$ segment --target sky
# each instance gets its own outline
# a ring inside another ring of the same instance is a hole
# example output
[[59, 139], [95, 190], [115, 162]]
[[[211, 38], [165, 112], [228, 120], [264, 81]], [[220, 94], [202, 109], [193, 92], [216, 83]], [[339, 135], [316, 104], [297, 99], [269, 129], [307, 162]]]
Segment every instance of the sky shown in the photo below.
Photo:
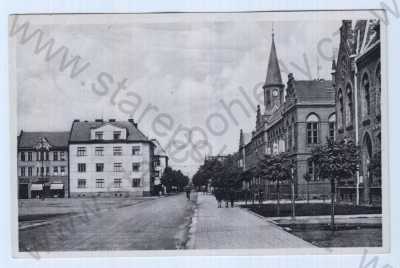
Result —
[[[84, 63], [89, 62], [90, 66], [76, 77], [71, 79], [68, 71], [59, 71], [61, 55], [57, 55], [48, 62], [45, 58], [45, 50], [35, 54], [36, 42], [34, 38], [23, 44], [17, 41], [15, 53], [18, 131], [68, 131], [74, 119], [87, 120], [115, 118], [119, 120], [126, 120], [130, 117], [138, 121], [139, 129], [150, 138], [157, 138], [170, 154], [170, 164], [189, 175], [194, 173], [206, 155], [226, 154], [236, 151], [238, 147], [240, 128], [249, 133], [255, 126], [255, 104], [264, 102], [259, 94], [265, 77], [273, 28], [278, 57], [281, 64], [282, 79], [286, 84], [288, 72], [293, 72], [295, 79], [330, 79], [332, 54], [337, 50], [339, 40], [337, 32], [341, 21], [271, 21], [267, 19], [231, 20], [155, 21], [125, 20], [123, 24], [110, 22], [105, 15], [97, 17], [96, 23], [88, 23], [84, 16], [69, 16], [65, 22], [58, 20], [54, 23], [40, 24], [33, 15], [29, 17], [30, 31], [37, 29], [43, 32], [43, 42], [53, 37], [55, 49], [62, 46], [68, 49], [69, 57], [79, 55]], [[100, 95], [93, 90], [93, 85], [103, 90], [99, 77], [102, 72], [110, 75], [101, 79], [107, 84], [107, 94]], [[154, 128], [155, 119], [161, 114], [170, 119]], [[118, 92], [118, 82], [125, 80], [123, 89]], [[127, 113], [127, 101], [136, 105]], [[19, 25], [28, 20], [22, 16], [18, 20]], [[230, 110], [225, 107], [235, 101]], [[148, 105], [156, 108], [145, 110]], [[318, 44], [323, 48], [319, 53]], [[12, 38], [19, 40], [18, 34]], [[183, 144], [179, 151], [176, 147]], [[188, 129], [192, 130], [188, 138]]]

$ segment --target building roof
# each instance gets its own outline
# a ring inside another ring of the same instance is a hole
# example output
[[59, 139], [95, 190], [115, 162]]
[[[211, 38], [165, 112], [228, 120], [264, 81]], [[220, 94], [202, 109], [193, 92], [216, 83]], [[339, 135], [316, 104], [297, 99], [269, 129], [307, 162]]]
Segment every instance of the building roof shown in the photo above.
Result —
[[127, 141], [149, 141], [149, 139], [137, 128], [137, 124], [132, 121], [101, 121], [103, 122], [97, 121], [74, 121], [71, 130], [70, 142], [81, 142], [90, 141], [90, 135], [91, 129], [100, 127], [104, 125], [109, 124], [121, 128], [125, 128], [127, 131]]
[[243, 145], [246, 145], [251, 142], [252, 137], [252, 133], [250, 132], [243, 132]]
[[53, 147], [68, 147], [69, 132], [29, 132], [21, 131], [19, 138], [18, 144], [18, 148], [33, 148], [39, 142], [40, 138], [45, 138], [49, 144]]
[[167, 153], [166, 152], [161, 145], [157, 139], [152, 139], [152, 141], [155, 146], [154, 151], [154, 155], [163, 156], [167, 156]]
[[308, 103], [334, 103], [335, 99], [335, 91], [332, 84], [331, 80], [298, 80], [294, 81], [295, 92], [297, 103], [305, 102]]
[[275, 46], [274, 38], [274, 34], [272, 34], [272, 42], [270, 51], [266, 78], [264, 86], [275, 85], [282, 85], [282, 81], [280, 69]]

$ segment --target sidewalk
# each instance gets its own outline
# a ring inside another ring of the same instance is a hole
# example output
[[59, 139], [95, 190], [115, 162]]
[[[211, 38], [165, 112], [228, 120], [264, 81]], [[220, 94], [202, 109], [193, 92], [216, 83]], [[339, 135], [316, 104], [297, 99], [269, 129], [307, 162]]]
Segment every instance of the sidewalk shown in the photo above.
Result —
[[265, 219], [238, 207], [230, 208], [217, 208], [217, 203], [214, 196], [210, 195], [204, 195], [198, 194], [197, 207], [194, 215], [190, 233], [190, 239], [188, 243], [188, 248], [193, 249], [252, 249], [275, 248], [297, 248], [314, 247], [313, 245], [297, 237], [286, 232], [279, 227], [270, 222], [266, 221]]

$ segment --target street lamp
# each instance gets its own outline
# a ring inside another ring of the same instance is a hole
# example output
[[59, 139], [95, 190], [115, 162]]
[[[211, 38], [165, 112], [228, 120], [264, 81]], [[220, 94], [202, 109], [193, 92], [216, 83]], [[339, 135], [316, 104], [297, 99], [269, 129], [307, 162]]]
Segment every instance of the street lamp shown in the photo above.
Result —
[[44, 197], [44, 189], [46, 181], [46, 179], [44, 175], [44, 154], [49, 151], [51, 146], [50, 145], [44, 137], [39, 137], [37, 144], [34, 147], [35, 150], [40, 152], [41, 167], [40, 172], [41, 177], [39, 179], [42, 185], [43, 199]]

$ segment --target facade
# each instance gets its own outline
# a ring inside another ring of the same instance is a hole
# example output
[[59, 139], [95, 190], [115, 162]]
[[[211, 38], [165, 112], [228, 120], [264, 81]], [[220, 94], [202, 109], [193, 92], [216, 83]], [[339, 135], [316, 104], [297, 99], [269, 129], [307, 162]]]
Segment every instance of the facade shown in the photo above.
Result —
[[[328, 196], [330, 188], [328, 182], [320, 180], [314, 173], [314, 165], [308, 160], [314, 147], [323, 143], [329, 138], [335, 138], [335, 126], [336, 122], [335, 109], [335, 92], [330, 81], [320, 79], [310, 80], [295, 80], [294, 75], [289, 74], [286, 86], [282, 81], [274, 39], [272, 34], [272, 43], [270, 52], [266, 79], [263, 87], [264, 91], [264, 113], [258, 105], [255, 130], [250, 133], [240, 131], [239, 146], [239, 164], [252, 179], [244, 183], [244, 188], [253, 187], [263, 192], [265, 198], [275, 198], [276, 191], [274, 183], [265, 182], [253, 175], [258, 162], [265, 154], [276, 154], [284, 152], [289, 154], [294, 164], [294, 187], [297, 198], [304, 199], [308, 193], [313, 198], [324, 198]], [[282, 198], [290, 196], [290, 186], [287, 182], [281, 185]], [[303, 178], [306, 173], [310, 173], [312, 179], [309, 183]]]
[[162, 147], [158, 140], [154, 139], [152, 139], [152, 141], [154, 145], [154, 155], [153, 159], [154, 175], [154, 185], [160, 185], [161, 187], [161, 177], [162, 177], [166, 167], [168, 167], [168, 156], [166, 152]]
[[69, 157], [70, 188], [71, 196], [73, 197], [94, 196], [120, 196], [143, 195], [150, 195], [154, 184], [153, 156], [154, 152], [154, 144], [137, 128], [137, 124], [131, 119], [127, 121], [118, 121], [111, 119], [108, 121], [99, 120], [91, 121], [84, 121], [74, 120], [71, 129], [69, 144], [70, 159]]
[[380, 47], [380, 26], [378, 20], [364, 20], [356, 21], [344, 20], [340, 29], [340, 42], [337, 60], [332, 63], [332, 76], [336, 94], [336, 103], [337, 125], [336, 134], [338, 139], [351, 139], [360, 146], [361, 154], [361, 164], [359, 172], [354, 178], [345, 178], [339, 186], [339, 198], [347, 200], [353, 200], [357, 198], [357, 188], [359, 193], [359, 201], [366, 203], [373, 203], [380, 204], [381, 196], [381, 178], [371, 175], [368, 168], [372, 157], [381, 152], [381, 82]]
[[18, 176], [18, 198], [21, 199], [45, 197], [68, 197], [68, 191], [69, 187], [68, 180], [68, 144], [69, 132], [26, 132], [22, 131], [18, 137], [18, 158], [17, 162]]

